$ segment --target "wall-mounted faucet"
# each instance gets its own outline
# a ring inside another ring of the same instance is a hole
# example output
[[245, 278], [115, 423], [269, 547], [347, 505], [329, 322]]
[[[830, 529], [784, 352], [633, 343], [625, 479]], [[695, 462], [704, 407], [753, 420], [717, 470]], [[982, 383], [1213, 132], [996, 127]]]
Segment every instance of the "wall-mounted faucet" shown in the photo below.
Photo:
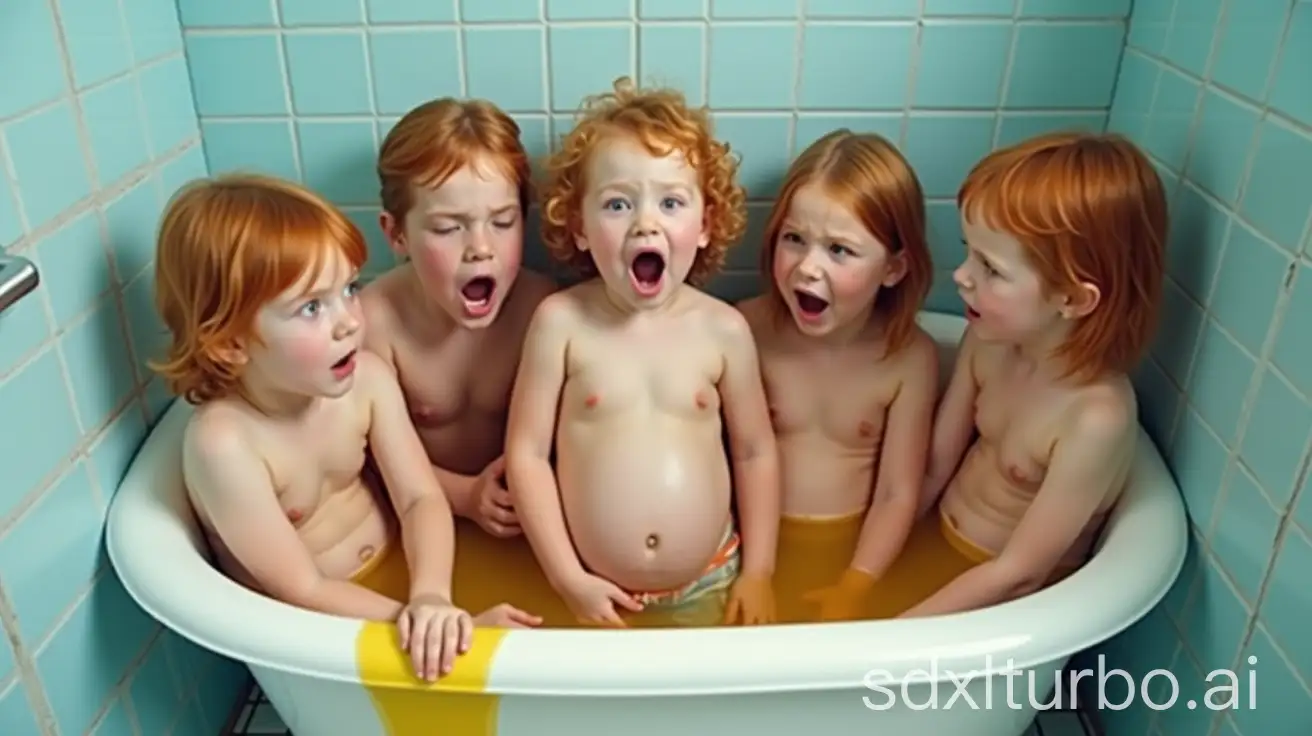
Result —
[[38, 286], [40, 279], [36, 266], [29, 260], [20, 256], [6, 254], [0, 251], [0, 313], [4, 312], [7, 308], [32, 291]]

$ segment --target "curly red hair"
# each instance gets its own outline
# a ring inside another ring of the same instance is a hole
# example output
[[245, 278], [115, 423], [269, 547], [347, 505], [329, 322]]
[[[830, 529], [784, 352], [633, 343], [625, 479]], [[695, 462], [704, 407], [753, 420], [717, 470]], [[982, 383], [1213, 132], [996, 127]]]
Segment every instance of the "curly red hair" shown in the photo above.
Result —
[[1056, 355], [1067, 363], [1067, 376], [1089, 378], [1111, 371], [1130, 372], [1151, 342], [1158, 320], [1164, 276], [1165, 246], [1168, 234], [1168, 211], [1163, 185], [1151, 162], [1135, 145], [1120, 135], [1071, 132], [1042, 135], [993, 152], [976, 164], [959, 190], [958, 205], [965, 219], [1017, 238], [1050, 294], [1074, 293], [1081, 283], [1092, 283], [1100, 290], [1100, 300], [1090, 314], [1079, 321]]
[[547, 159], [541, 203], [541, 237], [551, 257], [587, 278], [598, 272], [590, 254], [576, 248], [575, 239], [581, 230], [580, 203], [586, 187], [585, 176], [591, 153], [607, 136], [628, 135], [640, 142], [652, 156], [665, 156], [678, 150], [697, 174], [706, 205], [705, 219], [710, 243], [699, 251], [686, 281], [696, 287], [704, 284], [722, 269], [728, 249], [740, 240], [747, 226], [745, 189], [737, 182], [738, 161], [731, 153], [729, 145], [714, 138], [708, 110], [689, 108], [683, 95], [675, 89], [640, 89], [627, 76], [616, 79], [612, 91], [585, 98], [576, 125], [561, 141], [559, 149]]

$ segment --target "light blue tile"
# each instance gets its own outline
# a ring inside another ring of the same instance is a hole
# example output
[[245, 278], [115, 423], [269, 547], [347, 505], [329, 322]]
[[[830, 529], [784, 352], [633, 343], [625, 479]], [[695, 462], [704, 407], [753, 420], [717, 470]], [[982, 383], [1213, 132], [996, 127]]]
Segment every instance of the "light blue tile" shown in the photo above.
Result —
[[1199, 528], [1205, 530], [1211, 526], [1213, 514], [1226, 464], [1227, 449], [1193, 409], [1187, 409], [1181, 417], [1180, 426], [1166, 455], [1186, 505], [1190, 520]]
[[[1196, 528], [1191, 527], [1188, 532], [1185, 555], [1181, 571], [1168, 590], [1161, 603], [1160, 609], [1179, 625], [1184, 623], [1190, 597], [1201, 574], [1201, 564], [1204, 543]], [[1179, 472], [1173, 466], [1172, 473]], [[1175, 463], [1172, 457], [1171, 463]]]
[[1038, 17], [1049, 18], [1125, 18], [1130, 14], [1132, 0], [1019, 0], [1020, 4], [1019, 17], [1024, 18]]
[[124, 16], [135, 61], [139, 64], [169, 53], [180, 51], [183, 47], [177, 4], [170, 0], [121, 0]]
[[1254, 101], [1263, 101], [1269, 75], [1284, 29], [1289, 6], [1288, 0], [1247, 0], [1239, 3], [1230, 3], [1227, 9], [1226, 19], [1211, 71], [1213, 81]]
[[[1308, 637], [1306, 624], [1312, 614], [1312, 601], [1307, 596], [1306, 572], [1312, 568], [1312, 544], [1304, 533], [1292, 528], [1287, 531], [1275, 560], [1260, 617], [1272, 637], [1280, 644], [1295, 666], [1305, 677], [1312, 673], [1312, 637]], [[1269, 671], [1273, 663], [1268, 661], [1263, 669]]]
[[700, 19], [705, 15], [704, 0], [637, 0], [637, 11], [639, 19]]
[[146, 428], [143, 414], [134, 408], [130, 408], [114, 420], [89, 450], [89, 455], [94, 479], [106, 500], [112, 498], [145, 436]]
[[192, 97], [192, 86], [188, 76], [187, 62], [180, 57], [151, 66], [140, 73], [139, 83], [147, 126], [153, 151], [158, 156], [177, 146], [194, 139], [198, 134], [195, 104]]
[[8, 469], [6, 482], [0, 486], [0, 514], [9, 514], [27, 494], [35, 489], [38, 483], [61, 464], [80, 437], [56, 352], [49, 349], [0, 385], [0, 416], [19, 417], [41, 416], [41, 432], [17, 432], [0, 444], [0, 462]]
[[1217, 736], [1243, 736], [1238, 732], [1233, 720], [1228, 716], [1224, 715], [1217, 718], [1220, 724]]
[[913, 104], [918, 107], [961, 108], [997, 108], [1001, 95], [1001, 88], [1011, 44], [1013, 28], [1011, 23], [989, 22], [926, 21], [922, 27], [920, 59]]
[[351, 25], [363, 23], [363, 14], [360, 0], [280, 0], [279, 4], [282, 24], [287, 27], [325, 25]]
[[[766, 109], [792, 106], [795, 74], [796, 34], [794, 25], [747, 25], [717, 24], [711, 26], [709, 62], [709, 103], [717, 109]], [[803, 54], [803, 86], [808, 76], [807, 61], [823, 67], [828, 63], [825, 59], [811, 56], [813, 34], [827, 31], [808, 26]], [[804, 91], [799, 102], [805, 107], [809, 98]]]
[[1113, 101], [1108, 115], [1107, 128], [1108, 132], [1118, 133], [1126, 136], [1141, 146], [1145, 144], [1153, 101], [1161, 68], [1157, 62], [1127, 49], [1121, 63]]
[[153, 180], [147, 179], [136, 184], [120, 196], [105, 205], [104, 210], [109, 247], [120, 280], [125, 283], [131, 280], [150, 264], [154, 256], [156, 232], [162, 210], [157, 188]]
[[[8, 175], [0, 168], [0, 249], [3, 248], [19, 239], [24, 233], [17, 202]], [[4, 167], [4, 158], [0, 154], [0, 167]]]
[[634, 29], [627, 26], [591, 26], [569, 27], [551, 26], [549, 41], [551, 53], [550, 68], [553, 110], [574, 111], [586, 97], [611, 90], [616, 77], [633, 75], [631, 64]]
[[196, 178], [205, 177], [208, 173], [207, 164], [204, 153], [204, 147], [198, 142], [164, 165], [160, 170], [159, 176], [162, 201], [168, 199], [182, 185]]
[[1133, 7], [1127, 39], [1128, 46], [1148, 54], [1159, 55], [1164, 51], [1165, 47], [1175, 0], [1135, 0]]
[[1011, 145], [1042, 134], [1063, 131], [1080, 131], [1094, 133], [1102, 132], [1107, 116], [1100, 112], [1050, 113], [1004, 112], [1000, 123], [997, 144], [1000, 147]]
[[[924, 11], [926, 16], [1012, 16], [1016, 5], [1021, 0], [924, 0]], [[906, 1], [900, 4], [907, 5]]]
[[[1040, 712], [1036, 720], [1038, 725], [1042, 730], [1042, 736], [1086, 736], [1085, 730], [1079, 714], [1074, 711], [1055, 711]], [[1039, 736], [1040, 732], [1036, 730], [1034, 736]], [[1036, 696], [1036, 703], [1041, 700]]]
[[537, 21], [541, 20], [541, 0], [499, 0], [495, 2], [487, 2], [487, 0], [460, 0], [460, 16], [462, 20], [476, 22], [494, 22]]
[[[920, 12], [918, 0], [881, 0], [877, 2], [868, 2], [868, 0], [804, 0], [805, 17], [821, 19], [883, 19], [887, 18], [904, 19], [917, 18]], [[926, 5], [933, 4], [931, 0]]]
[[456, 0], [366, 0], [367, 15], [370, 23], [447, 23], [456, 21]]
[[1022, 24], [1018, 27], [1010, 78], [1004, 103], [1005, 107], [1060, 108], [1107, 107], [1111, 102], [1125, 30], [1122, 24], [1078, 24], [1041, 23], [1037, 24]]
[[[1198, 704], [1203, 703], [1208, 691], [1215, 686], [1206, 679], [1206, 669], [1201, 670], [1187, 652], [1182, 649], [1171, 667], [1175, 680], [1179, 685], [1177, 707], [1163, 709], [1157, 713], [1155, 736], [1169, 734], [1205, 734], [1210, 732], [1210, 726], [1215, 712], [1209, 707], [1198, 705], [1193, 709], [1189, 709], [1185, 704], [1192, 701]], [[1169, 695], [1169, 689], [1164, 695], [1163, 703]]]
[[1271, 106], [1307, 126], [1312, 126], [1312, 79], [1307, 72], [1312, 66], [1312, 4], [1301, 2], [1295, 6], [1284, 43], [1282, 53], [1273, 83], [1270, 98]]
[[908, 123], [904, 153], [920, 178], [926, 197], [955, 198], [958, 189], [966, 174], [991, 148], [995, 115], [949, 115], [921, 114], [913, 112]]
[[36, 229], [91, 193], [91, 184], [79, 143], [72, 109], [68, 103], [61, 103], [38, 114], [10, 123], [3, 129], [29, 227]]
[[274, 4], [264, 0], [227, 0], [221, 3], [216, 3], [211, 0], [177, 0], [180, 19], [184, 27], [227, 26], [248, 27], [276, 25], [273, 8]]
[[[855, 26], [848, 24], [808, 24], [804, 32], [798, 106], [805, 109], [902, 109], [908, 97], [909, 66], [915, 41], [915, 25], [901, 23], [875, 26]], [[764, 53], [774, 52], [780, 66], [758, 67], [763, 75], [773, 75], [779, 85], [791, 82], [791, 57], [774, 49], [765, 49]], [[782, 91], [768, 99], [775, 105], [787, 105], [786, 98]], [[880, 69], [878, 74], [853, 76], [854, 69]], [[716, 85], [716, 69], [712, 67], [712, 85]], [[781, 38], [771, 43], [782, 46], [784, 42]], [[713, 36], [712, 49], [714, 54], [716, 41]]]
[[38, 294], [34, 294], [27, 298], [21, 299], [0, 314], [0, 376], [9, 373], [27, 356], [35, 351], [51, 334], [43, 303]]
[[539, 161], [550, 152], [549, 145], [549, 122], [545, 115], [512, 114], [512, 118], [520, 128], [520, 140], [527, 154], [532, 161]]
[[[1242, 676], [1244, 683], [1250, 682], [1250, 671], [1256, 671], [1260, 690], [1255, 693], [1256, 707], [1237, 708], [1231, 715], [1242, 734], [1260, 736], [1300, 736], [1305, 733], [1305, 720], [1298, 718], [1306, 709], [1296, 705], [1289, 707], [1281, 704], [1307, 703], [1312, 696], [1288, 662], [1268, 632], [1258, 625], [1254, 630], [1247, 649], [1243, 654], [1244, 669]], [[1308, 618], [1308, 609], [1304, 602], [1300, 619], [1301, 624], [1305, 624]], [[1304, 626], [1300, 625], [1297, 631], [1303, 642], [1312, 641], [1306, 638]], [[1312, 671], [1305, 662], [1302, 669], [1303, 682]], [[1250, 705], [1245, 698], [1244, 706]], [[1307, 567], [1300, 574], [1305, 575]]]
[[714, 117], [714, 132], [716, 137], [728, 143], [732, 151], [741, 157], [739, 181], [751, 199], [769, 198], [776, 195], [789, 161], [788, 150], [788, 137], [791, 120], [788, 114], [753, 114], [733, 115], [717, 113]]
[[896, 147], [901, 137], [903, 118], [901, 113], [844, 114], [800, 113], [796, 125], [793, 155], [799, 155], [809, 145], [830, 132], [842, 128], [846, 128], [856, 133], [875, 133], [890, 141]]
[[1188, 295], [1201, 304], [1206, 301], [1223, 257], [1223, 250], [1231, 224], [1230, 216], [1226, 210], [1191, 186], [1187, 186], [1182, 189], [1171, 213], [1171, 231], [1167, 248], [1167, 269]]
[[557, 21], [586, 20], [629, 20], [633, 17], [632, 0], [546, 0], [546, 16], [548, 20]]
[[[53, 634], [50, 642], [38, 655], [36, 664], [43, 682], [60, 682], [59, 688], [47, 688], [46, 693], [61, 733], [83, 733], [121, 677], [127, 666], [141, 651], [155, 624], [130, 598], [115, 575], [103, 575], [71, 615]], [[87, 652], [94, 652], [97, 656], [88, 658]]]
[[215, 662], [201, 676], [201, 681], [198, 687], [196, 699], [201, 711], [205, 715], [208, 729], [215, 731], [222, 729], [224, 720], [232, 706], [239, 696], [244, 694], [250, 679], [249, 671], [245, 665], [225, 657], [216, 657]]
[[715, 19], [789, 19], [797, 17], [800, 6], [799, 0], [710, 0], [710, 18]]
[[1312, 208], [1312, 138], [1275, 118], [1268, 117], [1261, 125], [1258, 146], [1240, 207], [1242, 213], [1265, 234], [1284, 247], [1295, 249], [1299, 243]]
[[367, 114], [371, 112], [368, 77], [365, 66], [365, 41], [363, 33], [353, 31], [346, 33], [292, 33], [285, 36], [289, 83], [291, 87], [293, 107], [297, 115], [336, 114]]
[[1261, 586], [1275, 543], [1280, 520], [1280, 515], [1263, 496], [1254, 478], [1240, 467], [1232, 473], [1226, 493], [1217, 514], [1216, 527], [1212, 535], [1212, 548], [1243, 598], [1251, 607], [1257, 602]]
[[134, 736], [135, 732], [122, 701], [116, 699], [94, 729], [91, 736]]
[[45, 634], [91, 580], [102, 562], [101, 551], [104, 508], [93, 492], [89, 473], [84, 463], [78, 463], [18, 519], [14, 527], [0, 541], [0, 566], [23, 640], [33, 644], [42, 641]]
[[1204, 317], [1199, 305], [1186, 294], [1174, 280], [1167, 278], [1163, 286], [1160, 325], [1151, 347], [1151, 352], [1176, 384], [1182, 386], [1186, 385], [1187, 374], [1202, 328]]
[[965, 257], [965, 252], [959, 212], [954, 200], [932, 201], [926, 203], [926, 229], [933, 262], [938, 270], [946, 272], [951, 283], [951, 270], [961, 264]]
[[[138, 361], [142, 363], [150, 359], [160, 359], [165, 356], [169, 340], [169, 336], [155, 308], [153, 271], [148, 270], [124, 288], [122, 296], [126, 320], [130, 334], [132, 350]], [[143, 376], [148, 374], [143, 369]]]
[[465, 30], [464, 37], [465, 62], [469, 96], [492, 100], [505, 111], [541, 111], [546, 109], [543, 68], [544, 28], [481, 28], [474, 26]]
[[940, 272], [935, 275], [924, 309], [958, 315], [964, 314], [964, 307], [957, 290], [951, 283], [951, 272]]
[[299, 180], [295, 162], [291, 125], [288, 121], [233, 122], [215, 121], [202, 123], [202, 130], [205, 149], [211, 171], [216, 174], [237, 170], [257, 171], [292, 180]]
[[[1134, 384], [1137, 394], [1140, 412], [1140, 421], [1154, 442], [1160, 447], [1168, 445], [1180, 405], [1181, 395], [1179, 390], [1155, 360], [1148, 358], [1141, 361], [1134, 375]], [[1174, 325], [1167, 328], [1174, 329]]]
[[143, 401], [149, 417], [151, 418], [148, 427], [153, 427], [176, 399], [169, 391], [166, 385], [160, 380], [156, 379], [148, 383], [144, 394]]
[[297, 135], [299, 140], [304, 184], [337, 204], [369, 204], [378, 201], [378, 182], [374, 168], [377, 148], [374, 141], [374, 127], [371, 121], [333, 122], [307, 121], [297, 122]]
[[272, 33], [222, 34], [188, 33], [185, 39], [186, 54], [195, 96], [196, 112], [203, 116], [278, 115], [288, 114], [277, 35]]
[[79, 89], [124, 72], [133, 64], [118, 0], [59, 0], [64, 38], [72, 64], [75, 85]]
[[362, 270], [369, 278], [385, 272], [396, 265], [396, 260], [382, 235], [378, 222], [378, 211], [375, 207], [367, 210], [352, 209], [346, 211], [346, 215], [354, 222], [364, 235], [368, 252], [367, 262]]
[[[14, 679], [6, 690], [0, 693], [0, 724], [4, 724], [6, 736], [40, 736], [43, 732], [35, 721], [25, 689], [23, 679]], [[0, 661], [0, 678], [4, 677], [7, 670]], [[5, 644], [0, 646], [7, 651], [9, 645]]]
[[1272, 361], [1303, 394], [1312, 394], [1312, 342], [1307, 339], [1307, 324], [1305, 315], [1312, 315], [1312, 268], [1301, 263], [1285, 311], [1285, 316], [1273, 350]]
[[1242, 448], [1241, 456], [1281, 513], [1287, 508], [1294, 490], [1294, 486], [1303, 458], [1304, 449], [1312, 430], [1312, 410], [1305, 399], [1296, 394], [1283, 378], [1268, 371], [1262, 380], [1258, 395], [1249, 420]]
[[1203, 95], [1200, 117], [1187, 174], [1194, 181], [1228, 205], [1233, 206], [1237, 198], [1261, 113], [1257, 108], [1210, 87]]
[[135, 383], [132, 361], [123, 330], [123, 323], [116, 302], [108, 299], [101, 302], [88, 318], [71, 327], [62, 337], [60, 342], [72, 383], [77, 407], [84, 428], [90, 431], [105, 424], [117, 409], [124, 404]]
[[5, 37], [0, 46], [0, 69], [12, 70], [23, 69], [24, 74], [6, 73], [4, 85], [0, 85], [0, 119], [54, 99], [64, 91], [65, 85], [63, 60], [57, 49], [55, 28], [48, 0], [8, 0], [4, 8]]
[[1254, 372], [1254, 359], [1219, 330], [1214, 322], [1209, 321], [1203, 332], [1201, 343], [1186, 390], [1198, 411], [1211, 428], [1229, 446], [1237, 431], [1241, 408]]
[[[371, 31], [369, 42], [374, 90], [378, 114], [402, 115], [419, 104], [432, 99], [460, 94], [460, 72], [457, 33], [454, 29]], [[500, 6], [505, 3], [483, 3], [482, 7]], [[419, 58], [426, 59], [423, 65], [414, 63]]]
[[1292, 259], [1262, 239], [1248, 227], [1236, 221], [1230, 230], [1224, 257], [1209, 305], [1211, 311], [1221, 325], [1242, 345], [1255, 355], [1260, 352]]
[[[211, 728], [206, 716], [202, 710], [197, 699], [192, 699], [185, 702], [175, 728], [175, 733], [207, 733]], [[283, 728], [267, 728], [263, 725], [254, 726], [255, 730], [262, 730], [276, 734], [281, 733], [286, 724], [282, 724]]]
[[1237, 658], [1250, 613], [1235, 590], [1215, 563], [1204, 565], [1200, 583], [1192, 602], [1193, 610], [1186, 616], [1185, 640], [1205, 671], [1230, 667]]
[[764, 231], [772, 206], [764, 203], [747, 204], [747, 226], [743, 237], [738, 245], [729, 250], [725, 263], [726, 270], [756, 273], [760, 267], [759, 257], [764, 238]]
[[142, 663], [128, 683], [127, 696], [135, 713], [143, 735], [147, 733], [168, 733], [180, 710], [182, 703], [176, 692], [172, 674], [167, 659], [166, 649], [161, 638], [151, 645]]
[[42, 239], [37, 245], [37, 252], [43, 276], [43, 285], [48, 292], [56, 325], [61, 328], [78, 315], [84, 312], [108, 290], [111, 281], [109, 263], [101, 241], [98, 217], [93, 210], [83, 214]]
[[1178, 172], [1183, 164], [1188, 141], [1188, 133], [1199, 98], [1199, 86], [1197, 82], [1170, 68], [1164, 68], [1159, 79], [1157, 92], [1150, 116], [1149, 126], [1143, 146], [1172, 170]]
[[702, 84], [704, 69], [702, 49], [705, 42], [705, 27], [701, 24], [676, 25], [662, 24], [658, 25], [640, 25], [639, 30], [639, 76], [644, 84], [673, 87], [682, 91], [690, 104], [696, 106], [703, 105]]
[[1191, 0], [1176, 3], [1166, 43], [1165, 57], [1183, 69], [1199, 77], [1203, 75], [1218, 25], [1223, 0]]
[[129, 76], [91, 90], [82, 96], [82, 107], [96, 166], [97, 178], [102, 186], [110, 186], [134, 169], [147, 163], [150, 158], [136, 80]]

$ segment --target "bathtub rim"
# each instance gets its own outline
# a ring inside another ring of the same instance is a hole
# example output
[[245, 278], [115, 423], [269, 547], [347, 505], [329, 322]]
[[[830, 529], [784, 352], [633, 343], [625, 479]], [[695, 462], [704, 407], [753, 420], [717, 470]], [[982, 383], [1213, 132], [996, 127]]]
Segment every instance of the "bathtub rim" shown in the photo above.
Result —
[[[924, 619], [750, 627], [608, 631], [556, 629], [507, 632], [493, 662], [489, 691], [504, 695], [607, 696], [756, 693], [867, 687], [862, 678], [877, 668], [893, 682], [914, 678], [933, 663], [943, 672], [986, 674], [986, 658], [1022, 669], [1058, 663], [1125, 630], [1148, 613], [1166, 595], [1183, 567], [1187, 545], [1187, 522], [1178, 488], [1161, 456], [1141, 426], [1132, 486], [1110, 516], [1092, 559], [1068, 579], [1029, 596], [985, 609]], [[179, 488], [157, 492], [180, 474], [179, 437], [192, 408], [176, 400], [141, 446], [110, 505], [105, 539], [111, 563], [128, 592], [147, 613], [195, 644], [237, 660], [290, 674], [359, 683], [354, 645], [363, 621], [304, 610], [260, 596], [231, 581], [210, 565], [193, 516]], [[951, 314], [922, 313], [922, 325], [945, 345], [954, 343], [966, 320]], [[260, 621], [260, 626], [244, 627], [238, 621]]]

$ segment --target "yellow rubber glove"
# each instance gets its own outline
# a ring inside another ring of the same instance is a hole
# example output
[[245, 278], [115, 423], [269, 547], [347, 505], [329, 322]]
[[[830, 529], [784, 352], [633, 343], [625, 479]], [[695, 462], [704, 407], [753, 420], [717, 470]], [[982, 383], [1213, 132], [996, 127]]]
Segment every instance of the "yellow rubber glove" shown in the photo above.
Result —
[[731, 588], [725, 612], [725, 623], [751, 625], [770, 623], [776, 620], [774, 596], [771, 578], [767, 576], [751, 575], [740, 575]]
[[819, 605], [819, 618], [824, 621], [847, 621], [860, 619], [868, 596], [876, 581], [869, 573], [849, 567], [844, 572], [837, 583], [829, 586], [811, 591], [803, 595], [803, 602]]

